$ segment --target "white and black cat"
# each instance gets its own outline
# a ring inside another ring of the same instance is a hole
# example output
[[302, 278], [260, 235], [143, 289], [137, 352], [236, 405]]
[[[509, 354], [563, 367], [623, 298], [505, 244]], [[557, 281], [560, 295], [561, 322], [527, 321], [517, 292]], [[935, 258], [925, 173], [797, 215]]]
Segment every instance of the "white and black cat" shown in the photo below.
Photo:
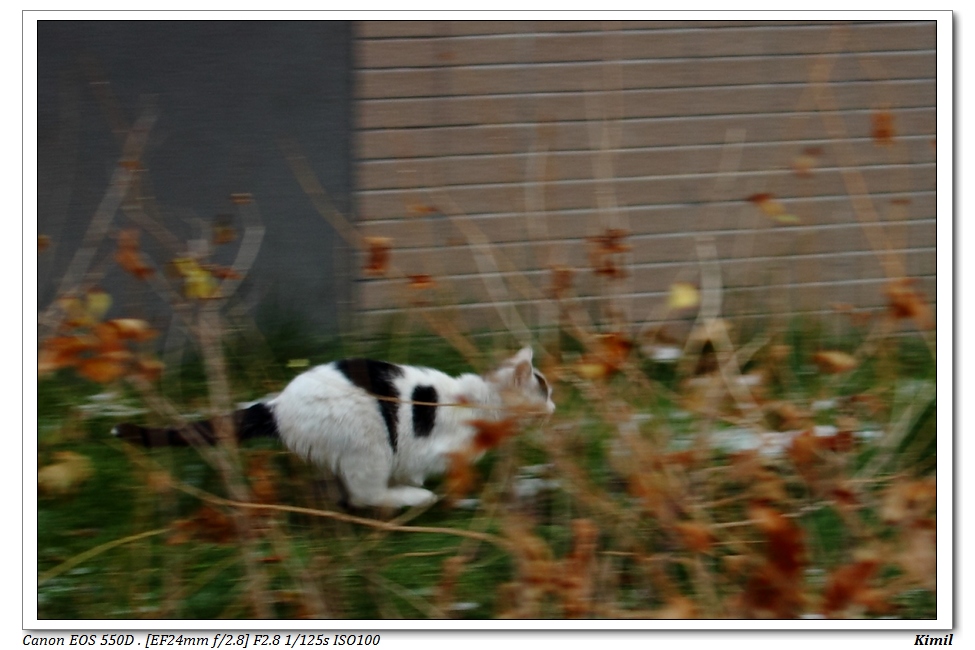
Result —
[[[532, 348], [526, 347], [484, 377], [468, 373], [455, 378], [433, 369], [365, 359], [347, 359], [312, 368], [292, 380], [276, 398], [233, 413], [238, 439], [266, 436], [279, 437], [289, 449], [341, 479], [351, 505], [397, 507], [422, 505], [435, 501], [437, 495], [421, 486], [427, 477], [445, 472], [449, 454], [468, 448], [476, 432], [470, 420], [500, 420], [514, 407], [552, 414], [551, 389], [543, 375], [532, 367]], [[111, 432], [120, 438], [149, 446], [190, 444], [179, 429], [152, 429], [132, 424], [120, 424]], [[211, 421], [192, 425], [199, 437], [213, 445], [215, 434]]]

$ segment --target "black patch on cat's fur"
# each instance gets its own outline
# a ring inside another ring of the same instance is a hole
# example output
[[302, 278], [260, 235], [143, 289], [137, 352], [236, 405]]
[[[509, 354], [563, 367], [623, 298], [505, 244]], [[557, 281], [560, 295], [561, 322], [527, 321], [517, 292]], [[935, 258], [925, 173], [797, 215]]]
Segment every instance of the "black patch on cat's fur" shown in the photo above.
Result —
[[[198, 441], [215, 446], [217, 439], [215, 426], [212, 420], [192, 422], [184, 428], [151, 428], [129, 423], [118, 424], [111, 433], [121, 439], [148, 447], [173, 446], [188, 446]], [[279, 437], [275, 419], [269, 407], [261, 402], [246, 409], [236, 411], [233, 416], [236, 434], [239, 441], [260, 437]], [[189, 433], [191, 429], [197, 436]]]
[[[413, 404], [412, 409], [413, 427], [415, 435], [419, 437], [424, 437], [429, 436], [435, 424], [436, 416], [437, 406], [433, 406], [420, 404]], [[438, 394], [435, 388], [431, 386], [417, 385], [412, 394], [412, 401], [434, 403], [438, 402]]]
[[393, 400], [398, 400], [400, 396], [393, 382], [397, 378], [403, 376], [403, 370], [398, 366], [385, 362], [366, 359], [345, 359], [336, 363], [337, 369], [341, 372], [354, 384], [374, 396], [379, 397], [392, 398], [386, 400], [382, 399], [376, 400], [387, 429], [390, 445], [395, 453], [397, 450], [397, 422], [398, 402]]
[[240, 441], [258, 437], [266, 437], [279, 438], [279, 433], [273, 413], [265, 403], [257, 403], [246, 409], [236, 411], [234, 415], [237, 437]]

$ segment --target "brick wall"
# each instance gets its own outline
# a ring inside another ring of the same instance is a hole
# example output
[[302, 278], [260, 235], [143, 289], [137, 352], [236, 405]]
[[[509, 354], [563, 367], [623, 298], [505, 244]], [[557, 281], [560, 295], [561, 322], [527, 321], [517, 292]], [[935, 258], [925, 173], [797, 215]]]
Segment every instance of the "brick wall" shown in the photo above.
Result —
[[[862, 307], [882, 306], [885, 277], [896, 273], [920, 278], [920, 287], [933, 302], [935, 277], [935, 24], [882, 22], [849, 24], [764, 22], [358, 22], [354, 44], [355, 198], [362, 233], [391, 238], [393, 268], [386, 278], [362, 278], [357, 288], [359, 311], [375, 323], [414, 300], [403, 275], [428, 274], [438, 281], [433, 304], [458, 305], [462, 328], [494, 326], [513, 309], [528, 326], [550, 324], [555, 312], [550, 300], [551, 266], [576, 268], [573, 289], [596, 319], [607, 294], [635, 321], [658, 318], [672, 282], [700, 282], [698, 244], [713, 241], [720, 261], [725, 313], [741, 317], [828, 311], [830, 303], [847, 302]], [[630, 250], [621, 257], [626, 278], [608, 281], [590, 270], [591, 239], [609, 229], [624, 230]], [[795, 220], [769, 218], [747, 197], [771, 193]], [[874, 118], [885, 113], [893, 117], [893, 143], [877, 143]], [[813, 166], [809, 175], [798, 175], [794, 166], [805, 151]], [[823, 108], [834, 108], [832, 123], [823, 120]], [[862, 225], [874, 213], [883, 225]], [[863, 182], [868, 195], [852, 198]]]

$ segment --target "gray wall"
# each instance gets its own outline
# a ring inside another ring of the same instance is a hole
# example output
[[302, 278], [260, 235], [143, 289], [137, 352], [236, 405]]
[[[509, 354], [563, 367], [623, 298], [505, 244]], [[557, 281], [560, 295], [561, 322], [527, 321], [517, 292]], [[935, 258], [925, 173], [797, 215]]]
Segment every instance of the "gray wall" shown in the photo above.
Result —
[[[457, 326], [478, 329], [499, 318], [490, 295], [531, 324], [550, 325], [558, 314], [550, 300], [551, 266], [575, 268], [575, 289], [582, 304], [602, 307], [609, 292], [589, 268], [590, 238], [614, 227], [627, 231], [632, 251], [624, 256], [629, 276], [611, 287], [636, 323], [663, 312], [672, 282], [699, 282], [698, 242], [713, 237], [721, 264], [725, 314], [760, 322], [772, 314], [822, 316], [838, 301], [877, 311], [885, 305], [884, 289], [891, 274], [908, 274], [933, 302], [936, 277], [935, 210], [936, 23], [930, 22], [827, 23], [788, 21], [679, 22], [581, 21], [377, 21], [356, 24], [356, 198], [365, 234], [392, 238], [392, 263], [404, 274], [431, 273], [443, 289], [442, 305], [459, 304]], [[361, 284], [359, 313], [377, 322], [404, 308], [404, 280], [395, 274]], [[852, 176], [864, 181], [890, 252], [884, 269], [847, 183]], [[799, 222], [784, 225], [764, 216], [747, 198], [760, 193], [773, 193]], [[492, 243], [499, 262], [496, 274], [481, 271], [467, 236], [474, 229]], [[896, 134], [890, 145], [874, 141], [871, 120], [884, 109], [893, 117]], [[834, 104], [843, 132], [825, 127], [813, 80], [822, 76], [824, 97]], [[805, 149], [820, 151], [813, 174], [799, 176], [792, 165]], [[436, 207], [420, 215], [409, 212], [414, 204]]]
[[[236, 192], [251, 192], [267, 232], [250, 276], [238, 295], [244, 305], [264, 304], [264, 315], [300, 311], [322, 328], [334, 328], [340, 300], [347, 299], [349, 280], [336, 235], [314, 208], [292, 173], [279, 146], [280, 137], [297, 139], [320, 181], [340, 208], [349, 212], [351, 191], [351, 28], [347, 22], [42, 22], [38, 24], [38, 229], [52, 239], [53, 246], [40, 254], [38, 299], [41, 310], [48, 304], [106, 189], [121, 154], [121, 140], [112, 128], [131, 126], [142, 110], [145, 96], [154, 96], [158, 114], [143, 157], [145, 188], [166, 227], [182, 241], [205, 236], [215, 215], [235, 212], [228, 196]], [[100, 284], [116, 298], [116, 313], [130, 315], [133, 310], [164, 326], [169, 322], [165, 305], [111, 263], [115, 231], [133, 225], [119, 212], [95, 259], [107, 271]], [[172, 257], [173, 252], [143, 233], [142, 241], [157, 267]], [[215, 261], [228, 264], [235, 257], [238, 242], [216, 250]]]

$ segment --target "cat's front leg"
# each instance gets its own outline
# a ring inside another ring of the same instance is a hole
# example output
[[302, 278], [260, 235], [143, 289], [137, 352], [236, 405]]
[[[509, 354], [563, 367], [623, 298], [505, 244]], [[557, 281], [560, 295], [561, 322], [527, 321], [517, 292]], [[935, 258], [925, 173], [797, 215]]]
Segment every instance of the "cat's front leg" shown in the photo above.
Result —
[[408, 486], [391, 486], [382, 496], [382, 503], [372, 505], [392, 507], [408, 507], [423, 506], [431, 504], [438, 500], [438, 496], [434, 493], [426, 489], [420, 487]]
[[394, 508], [426, 505], [436, 501], [437, 497], [434, 493], [417, 485], [389, 485], [392, 472], [391, 462], [382, 462], [371, 456], [357, 456], [349, 455], [340, 463], [340, 472], [347, 490], [350, 504], [356, 507], [389, 507]]

